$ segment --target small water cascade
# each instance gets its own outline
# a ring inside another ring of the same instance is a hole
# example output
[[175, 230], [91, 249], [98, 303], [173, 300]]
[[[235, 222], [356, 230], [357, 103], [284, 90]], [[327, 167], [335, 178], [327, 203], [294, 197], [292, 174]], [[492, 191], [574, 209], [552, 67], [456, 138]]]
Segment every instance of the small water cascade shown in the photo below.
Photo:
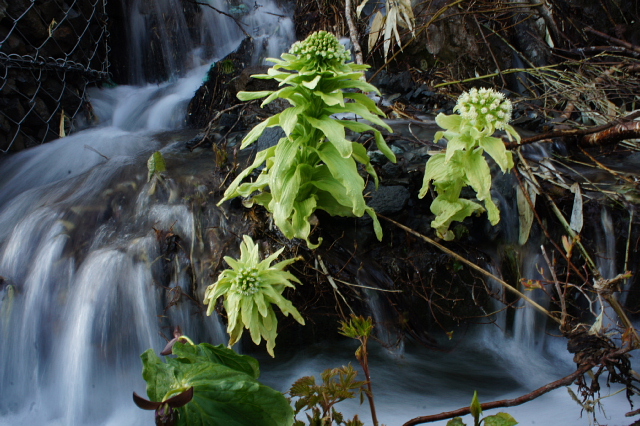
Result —
[[[210, 171], [213, 158], [206, 153], [190, 153], [172, 145], [173, 140], [196, 135], [182, 130], [187, 104], [200, 85], [211, 63], [236, 49], [245, 35], [231, 18], [205, 6], [181, 15], [182, 2], [171, 0], [130, 2], [131, 56], [140, 61], [132, 69], [134, 85], [90, 92], [98, 126], [21, 153], [0, 159], [0, 396], [0, 425], [131, 425], [152, 424], [152, 416], [131, 404], [131, 390], [144, 394], [139, 355], [148, 348], [162, 348], [176, 324], [187, 334], [218, 344], [226, 341], [224, 329], [215, 317], [202, 320], [202, 293], [211, 280], [208, 263], [221, 253], [228, 239], [243, 233], [242, 224], [229, 223], [218, 210], [198, 208], [209, 196], [202, 183]], [[267, 0], [258, 5], [238, 3], [239, 11], [228, 11], [226, 1], [211, 1], [212, 7], [235, 16], [261, 49], [256, 63], [266, 55], [278, 56], [293, 40], [290, 14]], [[146, 159], [155, 151], [161, 149], [173, 172], [160, 182], [147, 182]], [[156, 60], [169, 80], [158, 84], [147, 84], [145, 54], [153, 40], [162, 42]]]

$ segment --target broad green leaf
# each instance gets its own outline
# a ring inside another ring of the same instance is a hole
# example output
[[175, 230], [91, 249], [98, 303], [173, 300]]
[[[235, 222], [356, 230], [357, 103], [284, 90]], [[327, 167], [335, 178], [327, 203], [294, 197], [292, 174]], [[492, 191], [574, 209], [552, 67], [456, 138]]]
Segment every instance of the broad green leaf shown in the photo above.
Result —
[[439, 112], [435, 119], [436, 122], [440, 127], [450, 131], [460, 132], [460, 128], [462, 123], [462, 117], [456, 114], [452, 115], [447, 115]]
[[516, 142], [520, 144], [521, 139], [520, 135], [517, 132], [511, 125], [507, 124], [505, 124], [504, 129], [507, 134], [508, 137], [511, 141], [511, 137], [515, 138]]
[[445, 162], [445, 153], [439, 153], [432, 156], [427, 162], [425, 169], [425, 174], [423, 178], [423, 184], [418, 197], [423, 198], [429, 190], [430, 181], [439, 182], [459, 181], [463, 183], [465, 170], [462, 166], [461, 158], [464, 153], [458, 150], [454, 155], [449, 162]]
[[310, 184], [331, 196], [330, 200], [327, 199], [327, 194], [323, 195], [322, 192], [316, 194], [318, 198], [318, 206], [332, 215], [345, 216], [352, 216], [353, 203], [346, 191], [345, 187], [339, 181], [334, 178], [326, 165], [324, 165], [315, 169], [313, 179]]
[[476, 191], [478, 200], [491, 199], [490, 189], [491, 191], [491, 174], [490, 169], [484, 158], [482, 148], [475, 149], [477, 150], [467, 152], [461, 158], [465, 168], [468, 181], [472, 188]]
[[284, 110], [280, 115], [280, 120], [279, 122], [280, 126], [285, 132], [287, 136], [291, 136], [290, 135], [298, 122], [299, 113], [300, 114], [307, 108], [304, 106], [300, 106], [296, 107], [291, 107]]
[[311, 249], [313, 245], [308, 239], [311, 231], [311, 226], [308, 218], [312, 215], [317, 206], [315, 197], [308, 197], [310, 198], [295, 202], [293, 206], [292, 225], [296, 233], [296, 236], [305, 240]]
[[507, 151], [505, 145], [501, 139], [493, 137], [483, 137], [479, 139], [479, 146], [483, 148], [494, 160], [502, 170], [503, 173], [513, 168], [513, 161], [511, 152]]
[[296, 169], [297, 157], [298, 152], [301, 148], [299, 140], [295, 140], [289, 137], [280, 140], [276, 146], [271, 165], [269, 168], [269, 185], [272, 193], [280, 203], [281, 199], [282, 188], [286, 185], [285, 179], [294, 175]]
[[293, 238], [297, 232], [292, 226], [289, 220], [293, 210], [293, 206], [301, 184], [300, 175], [297, 168], [291, 167], [282, 171], [285, 173], [279, 173], [273, 172], [273, 176], [277, 182], [277, 185], [272, 184], [271, 187], [272, 200], [268, 207], [272, 214], [276, 224], [287, 238]]
[[358, 103], [366, 107], [370, 112], [384, 117], [385, 115], [383, 111], [379, 108], [373, 100], [366, 95], [362, 93], [353, 93], [349, 92], [344, 95], [346, 98], [350, 98], [354, 100]]
[[484, 423], [484, 426], [513, 426], [519, 423], [508, 413], [501, 412], [495, 415], [488, 416], [483, 419]]
[[252, 377], [222, 365], [197, 363], [180, 365], [183, 381], [180, 385], [184, 387], [194, 386], [194, 396], [192, 401], [180, 409], [179, 426], [204, 426], [211, 425], [240, 426], [280, 426], [293, 425], [293, 411], [284, 395], [256, 381]]
[[448, 421], [446, 425], [447, 426], [466, 426], [461, 417], [454, 417], [454, 418]]
[[243, 140], [241, 145], [241, 149], [244, 149], [259, 138], [267, 127], [272, 127], [278, 125], [280, 120], [280, 114], [276, 114], [257, 125], [247, 134]]
[[364, 165], [366, 170], [369, 175], [373, 177], [376, 189], [378, 188], [379, 180], [376, 172], [373, 166], [371, 165], [369, 157], [365, 147], [363, 145], [353, 142], [353, 158], [358, 162]]
[[349, 120], [342, 120], [336, 119], [336, 121], [345, 127], [355, 132], [362, 133], [368, 131], [373, 131], [374, 129], [373, 127], [365, 123], [357, 121]]
[[358, 173], [355, 160], [352, 157], [346, 158], [341, 155], [333, 144], [324, 142], [318, 150], [318, 154], [324, 163], [326, 164], [334, 178], [338, 180], [345, 188], [347, 194], [351, 200], [353, 213], [356, 217], [360, 217], [364, 214], [365, 204], [362, 193], [364, 189], [364, 181]]
[[285, 99], [287, 100], [295, 106], [297, 106], [298, 102], [295, 95], [299, 95], [299, 91], [294, 87], [286, 87], [274, 92], [270, 95], [262, 102], [261, 107], [263, 107], [278, 98]]
[[223, 345], [214, 346], [207, 343], [201, 343], [197, 345], [185, 344], [177, 342], [174, 346], [172, 351], [177, 357], [187, 359], [192, 363], [201, 362], [209, 362], [223, 365], [248, 375], [257, 380], [260, 376], [259, 363], [255, 358], [245, 355], [241, 355]]
[[392, 163], [396, 163], [397, 160], [394, 152], [390, 149], [380, 131], [374, 129], [374, 133], [377, 147]]
[[498, 208], [493, 201], [489, 195], [484, 201], [484, 203], [490, 223], [495, 226], [499, 223], [500, 219], [500, 212]]
[[254, 92], [240, 91], [236, 95], [239, 100], [243, 101], [247, 101], [264, 98], [272, 94], [274, 92], [272, 91], [258, 91]]
[[161, 152], [155, 151], [149, 158], [147, 162], [148, 172], [148, 181], [150, 181], [153, 176], [159, 173], [166, 172], [166, 165], [165, 160]]
[[344, 99], [343, 94], [340, 90], [332, 93], [327, 93], [320, 91], [316, 91], [318, 92], [314, 92], [315, 95], [321, 97], [324, 102], [329, 106], [338, 105], [344, 106]]
[[337, 121], [327, 116], [322, 116], [319, 119], [305, 115], [305, 119], [314, 127], [322, 131], [327, 138], [340, 154], [342, 156], [346, 158], [350, 157], [352, 153], [352, 143], [345, 138], [345, 131], [343, 126]]
[[376, 87], [366, 82], [359, 80], [343, 80], [335, 83], [331, 90], [359, 89], [365, 92], [371, 92], [375, 93], [380, 94], [380, 93]]
[[315, 89], [322, 77], [321, 75], [317, 75], [313, 80], [309, 81], [303, 81], [301, 84], [306, 87], [312, 90]]
[[379, 116], [372, 113], [365, 106], [355, 103], [346, 103], [344, 107], [338, 106], [329, 107], [325, 108], [325, 113], [326, 111], [329, 115], [336, 114], [347, 114], [352, 113], [358, 115], [364, 119], [369, 121], [382, 127], [391, 132], [393, 131], [388, 124], [382, 120]]
[[157, 402], [162, 402], [164, 397], [170, 389], [174, 381], [174, 379], [171, 371], [168, 367], [156, 354], [152, 349], [148, 349], [141, 356], [143, 367], [142, 375], [147, 384], [147, 393], [149, 400]]
[[451, 138], [448, 140], [445, 157], [445, 161], [449, 162], [450, 160], [457, 152], [470, 149], [473, 142], [472, 139], [470, 142], [468, 135], [456, 135], [456, 137]]
[[239, 195], [237, 190], [243, 180], [253, 172], [253, 170], [263, 164], [266, 160], [274, 155], [276, 149], [276, 145], [265, 150], [259, 152], [251, 165], [242, 171], [234, 180], [230, 185], [225, 192], [224, 197], [218, 203], [219, 206], [225, 201]]

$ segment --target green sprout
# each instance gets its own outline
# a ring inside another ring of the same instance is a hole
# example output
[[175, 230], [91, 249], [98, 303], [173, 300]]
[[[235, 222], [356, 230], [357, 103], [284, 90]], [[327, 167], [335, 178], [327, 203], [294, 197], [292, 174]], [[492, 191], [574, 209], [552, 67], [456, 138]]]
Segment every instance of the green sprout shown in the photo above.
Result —
[[248, 329], [254, 344], [260, 344], [262, 338], [266, 339], [268, 352], [273, 358], [277, 329], [277, 319], [272, 305], [276, 304], [285, 316], [291, 315], [295, 320], [304, 326], [304, 319], [290, 301], [281, 296], [286, 287], [294, 288], [292, 281], [301, 284], [295, 276], [283, 269], [294, 262], [299, 258], [288, 259], [272, 265], [270, 264], [282, 253], [284, 247], [261, 261], [258, 246], [249, 236], [245, 235], [240, 246], [241, 257], [237, 260], [225, 255], [224, 259], [231, 268], [221, 272], [217, 281], [206, 289], [203, 303], [208, 306], [207, 315], [212, 315], [218, 297], [224, 296], [223, 304], [228, 316], [228, 324], [227, 331], [230, 335], [229, 348], [238, 342], [242, 335], [244, 328]]
[[[382, 230], [373, 209], [366, 205], [363, 194], [365, 183], [357, 168], [360, 163], [378, 186], [378, 178], [363, 144], [346, 139], [345, 128], [357, 132], [373, 132], [378, 149], [395, 163], [395, 156], [384, 140], [380, 131], [365, 122], [336, 119], [335, 115], [355, 114], [368, 122], [392, 131], [380, 117], [385, 115], [368, 96], [355, 90], [379, 93], [374, 86], [364, 81], [363, 71], [369, 66], [346, 62], [351, 55], [331, 33], [320, 31], [293, 45], [288, 53], [281, 54], [281, 59], [268, 59], [276, 64], [265, 74], [252, 76], [257, 79], [276, 79], [282, 88], [276, 91], [239, 92], [237, 96], [243, 101], [265, 98], [262, 107], [278, 98], [285, 99], [292, 105], [254, 127], [243, 140], [241, 148], [246, 148], [258, 139], [266, 128], [280, 126], [286, 134], [275, 146], [259, 152], [252, 164], [239, 174], [226, 191], [220, 203], [238, 196], [247, 197], [252, 202], [263, 206], [272, 213], [275, 224], [287, 238], [302, 238], [311, 249], [320, 245], [309, 242], [312, 215], [319, 209], [335, 216], [360, 217], [366, 213], [372, 218], [376, 237], [382, 239]], [[262, 172], [251, 182], [242, 182], [263, 165]]]
[[[463, 220], [472, 214], [487, 212], [490, 223], [495, 226], [500, 220], [499, 210], [491, 197], [491, 170], [484, 156], [485, 151], [506, 174], [513, 166], [512, 154], [508, 151], [500, 138], [492, 136], [496, 130], [504, 130], [509, 140], [516, 139], [519, 143], [520, 137], [513, 127], [508, 124], [511, 118], [512, 104], [503, 94], [490, 89], [472, 89], [460, 96], [454, 109], [459, 115], [437, 114], [436, 123], [446, 130], [435, 133], [435, 141], [443, 137], [448, 140], [446, 151], [432, 156], [427, 163], [422, 187], [419, 194], [420, 199], [425, 196], [432, 182], [438, 194], [431, 204], [431, 210], [436, 216], [431, 225], [442, 239], [453, 240], [454, 234], [449, 228], [451, 222]], [[483, 202], [484, 206], [474, 201], [460, 198], [461, 190], [470, 185], [476, 193], [477, 200]]]

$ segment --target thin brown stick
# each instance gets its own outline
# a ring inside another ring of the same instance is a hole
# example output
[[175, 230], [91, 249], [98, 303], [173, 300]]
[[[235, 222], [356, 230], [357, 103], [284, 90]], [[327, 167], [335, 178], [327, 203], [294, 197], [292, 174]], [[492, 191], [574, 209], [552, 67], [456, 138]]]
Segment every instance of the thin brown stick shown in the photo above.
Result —
[[[202, 6], [205, 6], [210, 8], [214, 10], [216, 12], [223, 15], [233, 19], [236, 24], [245, 35], [247, 38], [252, 39], [251, 35], [243, 28], [242, 23], [237, 20], [234, 16], [230, 14], [220, 10], [207, 3], [200, 2], [192, 0], [192, 3]], [[279, 16], [281, 15], [277, 15], [275, 16]]]
[[636, 118], [640, 117], [640, 111], [637, 111], [622, 118], [600, 126], [583, 129], [575, 129], [559, 130], [545, 133], [522, 139], [520, 143], [510, 142], [505, 144], [508, 149], [514, 149], [521, 145], [532, 143], [547, 139], [562, 137], [566, 137], [583, 136], [603, 131], [619, 124], [633, 120]]
[[452, 257], [484, 275], [494, 280], [503, 286], [508, 291], [513, 293], [528, 303], [536, 309], [556, 322], [561, 324], [560, 319], [553, 315], [546, 309], [511, 285], [495, 275], [449, 249], [430, 238], [390, 218], [378, 214], [378, 217], [382, 218], [404, 230], [407, 232], [412, 234], [434, 246]]
[[627, 42], [608, 35], [589, 27], [588, 26], [585, 30], [592, 33], [613, 43], [626, 48], [635, 52], [640, 53], [640, 47]]
[[[481, 405], [483, 411], [491, 409], [516, 406], [532, 400], [544, 394], [563, 386], [569, 385], [575, 380], [593, 367], [593, 365], [587, 365], [582, 367], [573, 373], [565, 377], [541, 387], [529, 393], [516, 398], [483, 403]], [[465, 407], [456, 410], [433, 415], [417, 417], [406, 422], [403, 426], [409, 426], [443, 420], [466, 415], [470, 413], [470, 407]]]

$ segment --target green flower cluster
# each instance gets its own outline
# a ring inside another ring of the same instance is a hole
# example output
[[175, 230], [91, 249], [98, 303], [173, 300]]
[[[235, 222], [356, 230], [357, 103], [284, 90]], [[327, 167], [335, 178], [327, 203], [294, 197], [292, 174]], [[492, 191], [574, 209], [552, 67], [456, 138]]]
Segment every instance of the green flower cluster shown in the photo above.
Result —
[[485, 128], [487, 134], [492, 134], [496, 129], [500, 130], [505, 128], [511, 118], [512, 110], [512, 105], [510, 101], [506, 99], [503, 94], [492, 89], [483, 88], [479, 89], [473, 88], [471, 90], [462, 94], [458, 100], [454, 110], [459, 112], [463, 119], [468, 120], [475, 127], [479, 129]]
[[289, 54], [296, 56], [296, 60], [304, 63], [304, 67], [311, 70], [320, 70], [324, 71], [342, 65], [351, 58], [350, 51], [346, 50], [334, 35], [325, 31], [319, 31], [312, 34], [305, 40], [294, 43], [290, 49]]
[[231, 268], [223, 271], [219, 276], [217, 282], [209, 286], [206, 290], [203, 303], [208, 306], [207, 315], [211, 315], [215, 307], [216, 301], [220, 296], [224, 296], [224, 307], [228, 315], [228, 326], [227, 331], [230, 336], [229, 346], [233, 346], [240, 339], [244, 328], [248, 329], [254, 343], [258, 345], [263, 337], [267, 342], [267, 349], [270, 355], [274, 356], [275, 339], [277, 335], [277, 319], [272, 304], [277, 305], [285, 316], [291, 314], [300, 324], [304, 324], [304, 320], [289, 300], [285, 299], [282, 295], [286, 287], [294, 287], [292, 281], [300, 284], [299, 280], [289, 272], [284, 271], [285, 267], [298, 259], [292, 259], [284, 260], [274, 265], [270, 264], [283, 252], [283, 248], [261, 261], [258, 246], [249, 236], [245, 235], [240, 246], [241, 259], [234, 259], [225, 255], [224, 259]]
[[[442, 239], [452, 240], [456, 235], [448, 228], [453, 221], [461, 221], [473, 214], [480, 214], [486, 211], [491, 224], [496, 225], [500, 219], [500, 211], [491, 196], [491, 169], [485, 158], [485, 154], [489, 155], [504, 173], [508, 172], [514, 165], [511, 152], [507, 151], [503, 141], [499, 138], [492, 136], [496, 129], [504, 130], [508, 138], [521, 139], [513, 127], [508, 124], [511, 118], [512, 105], [502, 94], [491, 89], [474, 89], [460, 95], [455, 109], [460, 115], [437, 114], [436, 123], [445, 130], [436, 133], [435, 140], [444, 138], [448, 141], [446, 151], [432, 156], [427, 162], [422, 187], [419, 194], [420, 198], [424, 197], [433, 183], [438, 195], [431, 204], [431, 210], [436, 216], [431, 225]], [[470, 200], [460, 197], [462, 189], [469, 186], [476, 192], [476, 200]]]
[[[382, 239], [382, 229], [373, 208], [367, 206], [364, 196], [365, 181], [360, 174], [361, 167], [369, 174], [377, 186], [378, 178], [364, 145], [347, 139], [346, 129], [359, 133], [373, 132], [377, 148], [392, 162], [396, 161], [394, 154], [375, 125], [392, 132], [391, 128], [381, 119], [385, 115], [371, 98], [357, 91], [380, 93], [375, 87], [364, 80], [363, 72], [369, 66], [344, 62], [349, 56], [334, 35], [321, 31], [311, 35], [304, 41], [295, 44], [290, 53], [281, 54], [281, 59], [269, 58], [275, 65], [265, 74], [254, 75], [253, 78], [277, 80], [280, 88], [276, 91], [238, 92], [238, 98], [245, 101], [265, 98], [263, 106], [277, 99], [287, 100], [291, 106], [254, 127], [242, 141], [241, 149], [246, 148], [257, 140], [266, 128], [277, 126], [282, 128], [286, 136], [280, 139], [277, 145], [258, 152], [253, 163], [238, 175], [228, 188], [219, 204], [238, 196], [246, 197], [250, 202], [262, 205], [273, 214], [274, 223], [287, 238], [300, 238], [305, 240], [311, 249], [320, 245], [309, 240], [315, 210], [322, 210], [333, 216], [360, 217], [367, 213], [372, 219], [377, 238]], [[358, 121], [338, 119], [335, 116], [355, 115], [363, 119]], [[258, 168], [261, 173], [251, 181], [246, 181]]]

